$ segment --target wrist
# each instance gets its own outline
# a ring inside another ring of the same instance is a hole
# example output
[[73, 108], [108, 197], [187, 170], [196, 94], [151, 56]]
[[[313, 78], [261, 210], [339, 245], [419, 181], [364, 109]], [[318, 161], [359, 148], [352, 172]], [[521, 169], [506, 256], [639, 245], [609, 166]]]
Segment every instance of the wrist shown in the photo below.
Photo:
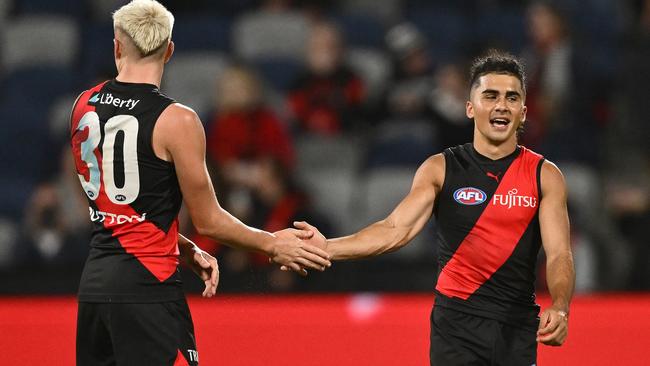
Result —
[[564, 302], [553, 302], [552, 307], [553, 308], [560, 312], [563, 312], [567, 317], [569, 313], [569, 307], [568, 303]]
[[339, 249], [340, 246], [328, 239], [326, 239], [325, 242], [325, 246], [324, 250], [329, 254], [330, 258], [330, 260], [338, 260], [342, 259], [341, 253]]
[[258, 250], [272, 259], [275, 255], [276, 248], [275, 247], [275, 239], [277, 238], [275, 234], [262, 231], [262, 238], [259, 245]]

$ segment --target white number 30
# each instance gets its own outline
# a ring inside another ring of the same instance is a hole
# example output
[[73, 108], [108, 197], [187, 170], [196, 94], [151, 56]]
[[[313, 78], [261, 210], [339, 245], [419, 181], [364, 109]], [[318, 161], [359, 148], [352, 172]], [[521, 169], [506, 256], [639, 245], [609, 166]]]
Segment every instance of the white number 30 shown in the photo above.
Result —
[[[135, 117], [128, 115], [116, 115], [107, 121], [104, 128], [105, 132], [104, 141], [102, 145], [102, 167], [101, 172], [95, 153], [101, 139], [99, 115], [92, 111], [85, 114], [81, 119], [77, 127], [77, 131], [81, 131], [85, 128], [89, 129], [88, 138], [80, 145], [81, 158], [87, 165], [89, 172], [89, 178], [87, 182], [84, 176], [78, 173], [78, 176], [84, 191], [91, 200], [95, 200], [99, 196], [101, 180], [104, 182], [106, 194], [111, 202], [122, 205], [132, 203], [138, 196], [140, 187], [137, 151], [137, 140], [139, 124]], [[121, 188], [116, 186], [114, 170], [114, 147], [117, 134], [122, 130], [124, 137], [123, 151], [124, 169], [124, 184]], [[103, 171], [103, 178], [100, 176]]]

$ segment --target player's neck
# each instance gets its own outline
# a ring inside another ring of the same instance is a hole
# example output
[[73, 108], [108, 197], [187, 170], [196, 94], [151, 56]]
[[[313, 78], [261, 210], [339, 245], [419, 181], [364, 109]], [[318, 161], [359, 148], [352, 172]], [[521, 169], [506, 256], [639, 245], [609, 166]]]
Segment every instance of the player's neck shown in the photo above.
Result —
[[516, 138], [508, 139], [508, 140], [498, 144], [493, 143], [484, 139], [475, 138], [473, 142], [473, 146], [476, 151], [482, 155], [491, 159], [496, 160], [502, 158], [511, 154], [516, 150], [517, 146], [517, 142]]
[[134, 83], [141, 83], [152, 84], [160, 87], [163, 71], [163, 67], [164, 66], [150, 63], [143, 64], [132, 63], [128, 64], [123, 64], [118, 73], [116, 79], [121, 82]]

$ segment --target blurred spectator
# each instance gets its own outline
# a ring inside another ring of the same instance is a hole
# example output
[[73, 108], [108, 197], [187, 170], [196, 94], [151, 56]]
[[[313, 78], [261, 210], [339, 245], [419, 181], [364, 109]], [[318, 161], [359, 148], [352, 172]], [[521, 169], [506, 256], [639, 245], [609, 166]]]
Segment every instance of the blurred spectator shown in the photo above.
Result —
[[386, 37], [387, 45], [393, 59], [393, 71], [392, 80], [388, 88], [383, 105], [387, 110], [382, 110], [382, 115], [391, 118], [427, 118], [428, 99], [433, 88], [433, 81], [431, 76], [432, 68], [432, 62], [429, 56], [425, 38], [416, 27], [408, 23], [402, 23], [390, 29]]
[[[273, 181], [267, 181], [268, 177], [264, 168], [267, 161], [272, 161], [288, 173], [294, 168], [294, 149], [292, 140], [285, 126], [265, 103], [261, 82], [252, 70], [242, 65], [234, 65], [226, 69], [217, 83], [216, 113], [207, 125], [207, 151], [209, 163], [214, 169], [213, 178], [217, 180], [220, 200], [227, 209], [243, 222], [251, 224], [253, 220], [259, 220], [260, 208], [258, 193], [260, 187], [273, 186]], [[234, 278], [233, 283], [247, 289], [246, 276], [252, 265], [265, 271], [268, 265], [266, 257], [220, 247], [214, 243], [205, 243], [201, 237], [194, 238], [215, 251], [220, 251], [223, 272]], [[259, 226], [264, 227], [264, 222], [256, 222]]]
[[233, 44], [236, 55], [248, 61], [259, 59], [268, 59], [291, 58], [300, 61], [306, 42], [306, 35], [309, 28], [309, 20], [305, 14], [292, 8], [291, 0], [265, 0], [258, 9], [247, 13], [238, 18], [233, 26]]
[[250, 213], [250, 190], [258, 184], [259, 176], [255, 162], [269, 157], [278, 160], [287, 170], [292, 168], [294, 161], [294, 150], [292, 140], [285, 127], [272, 110], [265, 105], [260, 81], [251, 70], [243, 66], [232, 66], [224, 72], [217, 85], [217, 112], [208, 124], [207, 149], [210, 161], [217, 166], [219, 176], [223, 181], [226, 192], [220, 195], [228, 209], [241, 219], [246, 219]]
[[373, 114], [376, 124], [371, 132], [369, 148], [364, 168], [369, 169], [392, 166], [418, 166], [430, 155], [439, 150], [438, 132], [431, 109], [432, 95], [435, 86], [432, 71], [432, 63], [424, 36], [416, 27], [409, 23], [402, 23], [391, 28], [386, 35], [386, 41], [393, 63], [393, 73], [381, 102]]
[[351, 71], [349, 67], [343, 63], [343, 42], [341, 34], [334, 25], [327, 23], [318, 23], [312, 27], [308, 42], [306, 61], [306, 70], [295, 82], [289, 93], [288, 101], [290, 110], [300, 129], [307, 132], [324, 135], [333, 135], [354, 129], [361, 117], [361, 106], [365, 98], [366, 92], [361, 78]]
[[[587, 280], [577, 282], [577, 291], [591, 290], [595, 287], [602, 289], [624, 286], [628, 281], [631, 256], [629, 244], [621, 234], [606, 211], [601, 179], [596, 168], [599, 156], [594, 143], [601, 134], [601, 124], [605, 123], [596, 111], [608, 108], [602, 95], [594, 99], [593, 85], [585, 86], [584, 81], [576, 78], [574, 49], [564, 14], [549, 2], [533, 2], [528, 9], [530, 44], [525, 50], [523, 56], [530, 75], [527, 87], [526, 104], [528, 108], [527, 121], [521, 140], [523, 144], [540, 152], [560, 166], [566, 179], [569, 194], [568, 201], [572, 214], [574, 251], [584, 253], [576, 263], [576, 276]], [[597, 268], [595, 281], [586, 271], [593, 272], [592, 268]], [[591, 258], [595, 263], [589, 262], [587, 258]]]
[[633, 289], [650, 289], [650, 268], [647, 264], [650, 257], [650, 250], [647, 229], [650, 225], [650, 144], [650, 129], [644, 109], [639, 107], [650, 101], [650, 65], [648, 61], [650, 57], [650, 0], [636, 1], [630, 12], [634, 15], [624, 39], [623, 48], [623, 63], [620, 73], [617, 97], [618, 113], [612, 124], [608, 126], [608, 167], [612, 173], [607, 180], [607, 207], [615, 219], [619, 229], [632, 245], [632, 271], [629, 286]]
[[[254, 192], [253, 199], [253, 214], [249, 223], [253, 226], [275, 231], [292, 226], [294, 221], [306, 221], [321, 225], [324, 230], [331, 233], [330, 225], [322, 216], [313, 210], [307, 195], [298, 188], [291, 178], [291, 174], [286, 167], [273, 158], [260, 159], [257, 164], [258, 176], [257, 184], [253, 188]], [[288, 272], [282, 272], [275, 266], [268, 266], [270, 278], [269, 284], [273, 290], [284, 291], [289, 290], [295, 286], [295, 275]], [[252, 256], [258, 266], [266, 266], [268, 262], [267, 256]]]
[[569, 113], [569, 103], [572, 91], [571, 69], [572, 49], [565, 20], [558, 9], [545, 2], [535, 2], [528, 7], [528, 16], [529, 34], [531, 43], [524, 52], [523, 57], [525, 61], [529, 77], [527, 88], [526, 104], [528, 108], [527, 118], [530, 122], [525, 125], [526, 133], [521, 137], [524, 144], [534, 149], [552, 148], [543, 144], [555, 130], [563, 130], [572, 123]]
[[430, 100], [430, 107], [433, 113], [433, 118], [438, 126], [440, 145], [444, 148], [465, 143], [471, 140], [474, 126], [471, 120], [466, 117], [466, 102], [468, 98], [468, 81], [465, 75], [465, 70], [463, 64], [447, 64], [438, 68], [435, 73], [435, 86], [431, 93]]
[[18, 249], [19, 261], [32, 264], [37, 262], [50, 265], [60, 265], [81, 264], [86, 256], [89, 248], [87, 239], [90, 228], [90, 222], [87, 204], [83, 198], [74, 169], [74, 163], [69, 151], [65, 147], [60, 156], [62, 171], [50, 181], [40, 184], [33, 193], [25, 210], [24, 229], [29, 246]]

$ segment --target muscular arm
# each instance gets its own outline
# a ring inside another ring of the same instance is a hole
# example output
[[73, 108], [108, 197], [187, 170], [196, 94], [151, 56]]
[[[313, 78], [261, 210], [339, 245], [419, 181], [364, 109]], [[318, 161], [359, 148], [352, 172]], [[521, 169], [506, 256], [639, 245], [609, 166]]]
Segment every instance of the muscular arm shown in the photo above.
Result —
[[567, 210], [567, 197], [564, 179], [558, 168], [550, 162], [544, 162], [541, 174], [541, 180], [542, 198], [540, 202], [539, 217], [543, 247], [547, 258], [546, 271], [548, 287], [552, 300], [552, 306], [541, 314], [540, 319], [539, 340], [545, 344], [556, 345], [562, 344], [566, 336], [569, 307], [574, 288], [575, 274], [569, 236], [569, 220]]
[[441, 187], [444, 179], [444, 157], [440, 153], [426, 160], [416, 173], [410, 192], [398, 205], [388, 217], [369, 226], [352, 235], [344, 237], [327, 240], [327, 249], [334, 260], [351, 259], [379, 255], [383, 253], [394, 251], [405, 245], [419, 233], [431, 216], [435, 198]]
[[[287, 233], [283, 233], [284, 238], [279, 238], [278, 234], [273, 234], [247, 226], [222, 208], [218, 201], [208, 173], [205, 158], [206, 143], [203, 127], [197, 115], [190, 109], [179, 104], [172, 104], [161, 114], [154, 130], [153, 145], [156, 156], [174, 163], [183, 198], [194, 226], [200, 234], [234, 247], [263, 253], [283, 264], [298, 268], [298, 263], [311, 268], [321, 269], [330, 263], [325, 260], [327, 253], [311, 246], [298, 244], [297, 240], [291, 241]], [[307, 235], [303, 232], [294, 231], [294, 235]]]

